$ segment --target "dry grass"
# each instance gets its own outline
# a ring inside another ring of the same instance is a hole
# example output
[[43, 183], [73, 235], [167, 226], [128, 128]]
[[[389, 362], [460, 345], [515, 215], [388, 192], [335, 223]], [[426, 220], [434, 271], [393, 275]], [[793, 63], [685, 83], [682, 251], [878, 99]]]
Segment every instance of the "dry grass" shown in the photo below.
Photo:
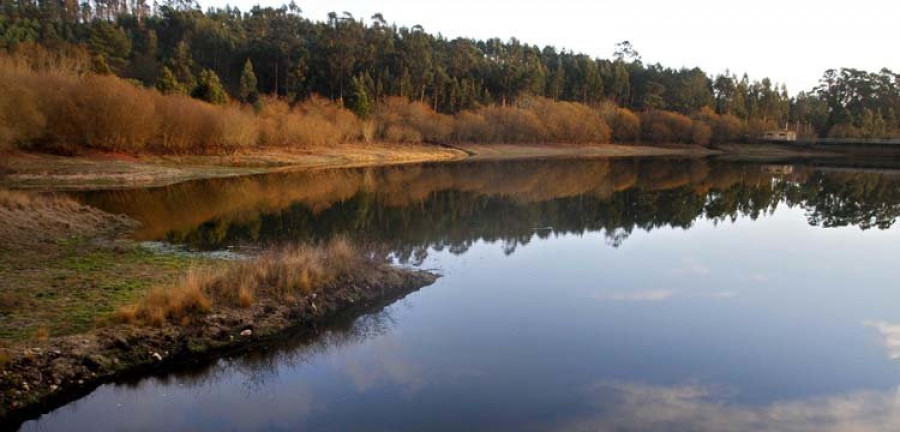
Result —
[[15, 250], [37, 244], [62, 240], [76, 236], [82, 237], [96, 235], [108, 230], [120, 229], [128, 224], [119, 218], [80, 204], [68, 197], [57, 195], [41, 195], [0, 189], [0, 251]]
[[118, 322], [158, 326], [168, 323], [188, 324], [194, 316], [211, 311], [215, 307], [241, 308], [251, 306], [261, 299], [289, 302], [327, 287], [354, 271], [359, 270], [364, 258], [349, 242], [342, 238], [320, 246], [299, 246], [267, 252], [253, 259], [211, 269], [192, 269], [180, 280], [171, 286], [154, 288], [134, 304], [121, 308], [116, 315]]

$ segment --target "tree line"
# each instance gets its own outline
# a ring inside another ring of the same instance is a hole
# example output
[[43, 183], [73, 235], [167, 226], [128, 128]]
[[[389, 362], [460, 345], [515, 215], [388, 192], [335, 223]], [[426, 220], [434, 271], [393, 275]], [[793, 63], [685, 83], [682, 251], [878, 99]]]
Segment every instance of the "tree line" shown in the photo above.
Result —
[[[528, 109], [538, 101], [575, 103], [598, 113], [609, 133], [588, 133], [586, 140], [632, 141], [705, 143], [752, 138], [766, 130], [789, 128], [807, 136], [879, 137], [896, 135], [900, 129], [900, 76], [886, 69], [873, 73], [853, 69], [827, 70], [817, 87], [791, 97], [784, 86], [767, 78], [757, 81], [727, 72], [714, 76], [698, 68], [672, 68], [645, 63], [630, 42], [619, 43], [609, 59], [525, 43], [518, 40], [448, 38], [426, 32], [421, 26], [406, 27], [391, 24], [379, 13], [367, 19], [332, 12], [324, 21], [309, 20], [294, 3], [277, 8], [257, 6], [246, 12], [230, 7], [203, 11], [191, 0], [170, 0], [161, 5], [150, 5], [144, 0], [3, 0], [0, 4], [0, 49], [11, 54], [33, 58], [40, 49], [79, 59], [79, 71], [117, 76], [167, 94], [181, 94], [219, 105], [235, 101], [260, 108], [266, 95], [295, 105], [318, 95], [366, 120], [400, 99], [439, 115], [475, 114], [462, 122], [481, 124], [478, 115], [489, 123], [496, 119], [482, 111], [491, 107]], [[447, 139], [407, 126], [404, 131], [395, 127], [392, 134], [411, 140]], [[516, 120], [520, 113], [504, 113], [501, 118]], [[511, 138], [478, 136], [481, 141]]]

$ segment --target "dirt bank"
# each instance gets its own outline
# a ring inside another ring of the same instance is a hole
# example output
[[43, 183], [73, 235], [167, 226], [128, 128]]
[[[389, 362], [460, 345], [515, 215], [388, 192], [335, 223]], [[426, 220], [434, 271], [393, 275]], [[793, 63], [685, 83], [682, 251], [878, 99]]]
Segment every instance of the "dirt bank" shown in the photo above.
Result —
[[542, 144], [460, 144], [453, 147], [466, 152], [471, 160], [505, 160], [562, 157], [638, 157], [661, 156], [686, 156], [695, 157], [721, 154], [721, 152], [702, 147], [694, 146], [660, 147], [633, 145], [605, 144], [601, 145], [564, 145]]
[[105, 153], [90, 153], [77, 156], [62, 156], [25, 152], [7, 153], [0, 164], [0, 186], [41, 190], [78, 189], [109, 189], [142, 186], [161, 186], [194, 179], [225, 177], [298, 169], [352, 167], [471, 159], [478, 160], [496, 160], [565, 157], [705, 156], [719, 154], [723, 152], [694, 146], [660, 147], [615, 144], [570, 146], [543, 144], [516, 145], [510, 144], [472, 144], [448, 146], [373, 143], [369, 144], [347, 144], [335, 147], [291, 150], [282, 148], [246, 150], [231, 156], [134, 156]]
[[50, 195], [37, 195], [0, 189], [0, 250], [12, 250], [13, 245], [18, 248], [29, 246], [33, 247], [38, 245], [78, 236], [94, 237], [105, 234], [112, 234], [134, 227], [134, 221], [122, 216], [112, 215], [79, 203], [69, 197]]
[[25, 188], [41, 190], [74, 189], [109, 189], [139, 186], [161, 186], [194, 179], [238, 176], [294, 169], [352, 167], [454, 160], [467, 157], [464, 152], [439, 146], [373, 143], [369, 144], [345, 144], [340, 146], [305, 149], [252, 149], [228, 156], [208, 156], [186, 155], [180, 156], [132, 155], [103, 153], [87, 153], [76, 156], [64, 156], [18, 151], [4, 154], [0, 160], [0, 187]]
[[406, 271], [372, 261], [363, 273], [366, 277], [334, 282], [290, 303], [262, 300], [248, 308], [228, 308], [207, 314], [188, 326], [170, 324], [159, 328], [118, 325], [85, 334], [53, 339], [43, 343], [23, 344], [5, 360], [0, 374], [0, 424], [15, 424], [82, 395], [99, 385], [121, 376], [163, 369], [185, 362], [265, 341], [287, 331], [311, 329], [349, 311], [400, 298], [435, 281], [436, 276], [425, 272]]

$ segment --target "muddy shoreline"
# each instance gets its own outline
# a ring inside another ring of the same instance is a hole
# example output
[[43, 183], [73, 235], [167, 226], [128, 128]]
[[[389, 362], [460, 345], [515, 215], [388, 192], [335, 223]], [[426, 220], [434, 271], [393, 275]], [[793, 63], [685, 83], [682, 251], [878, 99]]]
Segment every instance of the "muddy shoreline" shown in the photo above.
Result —
[[6, 360], [0, 373], [0, 429], [15, 430], [24, 422], [86, 395], [102, 384], [159, 373], [190, 363], [196, 363], [253, 349], [295, 334], [314, 332], [340, 317], [357, 316], [390, 304], [434, 282], [438, 276], [427, 272], [400, 269], [384, 263], [370, 262], [364, 279], [338, 281], [331, 287], [317, 290], [291, 304], [285, 304], [270, 300], [261, 301], [249, 308], [216, 310], [188, 326], [169, 324], [159, 328], [135, 327], [120, 325], [103, 328], [89, 333], [24, 344]]

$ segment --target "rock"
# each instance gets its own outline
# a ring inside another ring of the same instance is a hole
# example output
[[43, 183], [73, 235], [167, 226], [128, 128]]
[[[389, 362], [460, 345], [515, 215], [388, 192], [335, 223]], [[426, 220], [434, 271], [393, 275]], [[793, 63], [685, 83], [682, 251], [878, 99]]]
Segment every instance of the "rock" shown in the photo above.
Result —
[[50, 391], [52, 392], [56, 391], [59, 387], [57, 385], [53, 384], [54, 385], [50, 385]]
[[26, 382], [22, 384], [22, 387], [25, 392], [26, 390], [26, 392], [30, 390], [30, 388], [27, 382]]
[[252, 330], [250, 329], [246, 329], [242, 331], [241, 330], [240, 336], [245, 337], [250, 337], [252, 334]]
[[83, 385], [84, 383], [84, 381], [83, 380], [79, 380], [77, 381], [78, 385]]
[[82, 360], [82, 364], [92, 371], [96, 371], [105, 366], [108, 365], [108, 359], [101, 355], [86, 355]]
[[151, 356], [152, 358], [158, 361], [162, 361], [163, 359], [163, 358], [159, 353], [155, 352], [151, 354]]
[[124, 351], [129, 349], [130, 345], [126, 339], [120, 336], [116, 336], [114, 337], [113, 337], [111, 345], [116, 348]]

